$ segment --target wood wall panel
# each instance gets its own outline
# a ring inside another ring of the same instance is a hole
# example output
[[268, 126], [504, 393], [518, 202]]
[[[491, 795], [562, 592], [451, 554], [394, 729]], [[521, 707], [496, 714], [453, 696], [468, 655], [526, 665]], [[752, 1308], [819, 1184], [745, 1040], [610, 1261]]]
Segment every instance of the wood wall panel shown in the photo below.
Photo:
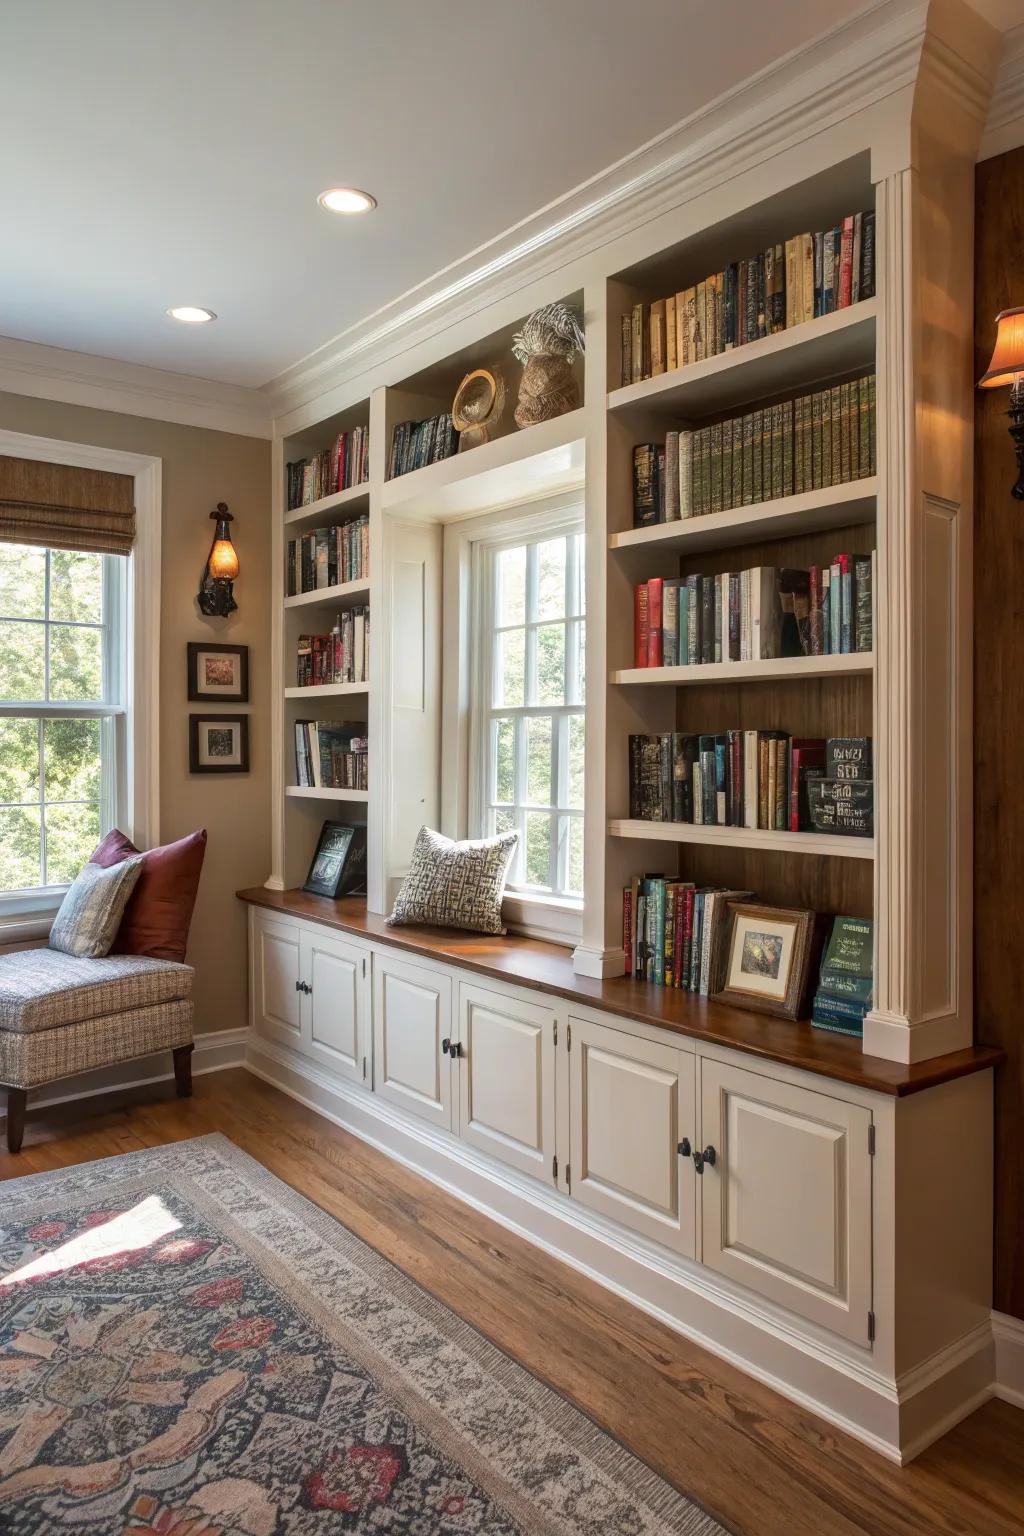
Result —
[[[1024, 504], [1010, 498], [1016, 469], [1006, 418], [1008, 390], [978, 391], [975, 420], [974, 711], [975, 822], [974, 827], [976, 1039], [1005, 1047], [1008, 1059], [996, 1075], [996, 1183], [994, 1304], [997, 1309], [1024, 1319], [1024, 1023], [1021, 1000], [1024, 989], [1024, 801], [1021, 784], [1024, 720]], [[1022, 148], [980, 163], [976, 172], [975, 379], [987, 366], [995, 331], [994, 317], [1001, 309], [1024, 304], [1024, 152]]]

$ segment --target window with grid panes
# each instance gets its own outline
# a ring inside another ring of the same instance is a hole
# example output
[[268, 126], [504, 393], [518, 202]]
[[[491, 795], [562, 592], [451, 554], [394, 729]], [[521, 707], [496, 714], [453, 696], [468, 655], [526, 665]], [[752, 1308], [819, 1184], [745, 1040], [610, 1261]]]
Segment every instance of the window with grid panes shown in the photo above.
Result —
[[123, 622], [126, 588], [126, 560], [113, 556], [0, 542], [0, 893], [34, 893], [68, 885], [101, 837], [115, 822], [122, 772], [126, 660]]
[[508, 883], [511, 890], [576, 903], [582, 900], [585, 679], [584, 541], [581, 522], [552, 533], [485, 546], [477, 566], [481, 655], [472, 710], [471, 738], [477, 762], [478, 836], [518, 829], [521, 838]]

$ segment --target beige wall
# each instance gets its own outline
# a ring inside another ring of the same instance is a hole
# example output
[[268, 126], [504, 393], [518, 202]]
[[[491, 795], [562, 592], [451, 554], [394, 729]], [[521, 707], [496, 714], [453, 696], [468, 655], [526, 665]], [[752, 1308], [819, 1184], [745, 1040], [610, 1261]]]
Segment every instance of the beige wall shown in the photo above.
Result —
[[[235, 889], [264, 882], [270, 868], [270, 478], [270, 442], [0, 392], [0, 428], [160, 457], [163, 463], [160, 754], [160, 839], [167, 842], [205, 825], [210, 837], [190, 941], [189, 960], [196, 968], [196, 1029], [203, 1032], [246, 1024], [246, 913], [234, 897]], [[250, 771], [248, 775], [188, 775], [188, 713], [186, 674], [186, 642], [214, 638], [250, 646]], [[213, 530], [207, 513], [223, 499], [237, 519], [234, 530], [241, 567], [235, 595], [240, 609], [226, 621], [200, 616], [194, 600]]]

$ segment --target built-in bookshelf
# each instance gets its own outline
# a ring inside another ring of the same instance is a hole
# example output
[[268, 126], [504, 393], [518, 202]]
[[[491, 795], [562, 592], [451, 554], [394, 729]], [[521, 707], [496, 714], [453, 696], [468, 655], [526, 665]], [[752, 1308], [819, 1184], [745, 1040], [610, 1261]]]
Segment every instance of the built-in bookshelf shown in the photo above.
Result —
[[[576, 964], [583, 973], [611, 978], [622, 968], [622, 892], [641, 871], [755, 893], [766, 902], [874, 920], [884, 967], [893, 905], [906, 900], [891, 825], [907, 828], [914, 813], [892, 781], [904, 715], [895, 701], [912, 691], [905, 637], [893, 618], [900, 602], [913, 604], [907, 570], [892, 568], [894, 516], [907, 517], [892, 467], [893, 389], [890, 234], [893, 212], [877, 208], [870, 147], [842, 137], [833, 164], [819, 145], [811, 172], [790, 156], [769, 187], [726, 181], [561, 273], [555, 271], [416, 342], [381, 375], [338, 388], [321, 418], [315, 404], [296, 410], [278, 447], [282, 569], [292, 541], [365, 518], [369, 567], [355, 578], [292, 590], [283, 578], [277, 620], [280, 702], [277, 879], [301, 884], [324, 815], [366, 817], [371, 911], [387, 912], [420, 823], [465, 836], [467, 789], [450, 778], [465, 752], [462, 706], [442, 704], [442, 653], [445, 699], [464, 698], [467, 641], [449, 633], [451, 608], [470, 576], [451, 526], [584, 488], [587, 530], [586, 894]], [[873, 835], [641, 819], [631, 815], [629, 745], [631, 735], [753, 733], [807, 740], [870, 739], [874, 744]], [[638, 585], [767, 569], [819, 571], [842, 557], [871, 564], [871, 640], [867, 649], [848, 636], [838, 654], [769, 653], [636, 665], [634, 595]], [[875, 217], [873, 276], [844, 306], [787, 317], [785, 327], [623, 384], [623, 318], [807, 231], [835, 230], [851, 212]], [[588, 352], [576, 365], [579, 405], [560, 416], [520, 430], [513, 419], [519, 373], [510, 344], [532, 308], [566, 299], [584, 320]], [[710, 444], [726, 489], [661, 511], [656, 521], [638, 526], [634, 506], [634, 454], [639, 444], [669, 445], [673, 435]], [[369, 776], [366, 791], [320, 789], [297, 782], [292, 741], [296, 722], [313, 718], [366, 724]], [[340, 616], [366, 610], [372, 622], [368, 676], [356, 682], [295, 687], [295, 649], [300, 636], [328, 633]], [[500, 376], [507, 398], [485, 441], [464, 450], [437, 428], [417, 436], [418, 459], [406, 424], [446, 418], [462, 378], [480, 367]], [[299, 506], [289, 506], [286, 464], [311, 460], [357, 428], [365, 431], [367, 478]], [[812, 429], [805, 401], [828, 398], [835, 435], [820, 468], [788, 461]], [[762, 480], [748, 484], [738, 421], [761, 418], [772, 441], [771, 471], [762, 446]], [[862, 411], [871, 380], [871, 436]]]

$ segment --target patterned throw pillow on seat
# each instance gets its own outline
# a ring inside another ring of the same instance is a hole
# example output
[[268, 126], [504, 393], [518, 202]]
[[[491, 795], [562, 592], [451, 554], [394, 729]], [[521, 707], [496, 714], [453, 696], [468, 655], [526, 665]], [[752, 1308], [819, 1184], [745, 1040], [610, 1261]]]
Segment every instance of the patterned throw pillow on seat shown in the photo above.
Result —
[[106, 957], [117, 934], [125, 908], [141, 873], [143, 859], [138, 854], [108, 868], [90, 862], [85, 865], [68, 890], [54, 920], [49, 937], [49, 947], [67, 954], [87, 958]]
[[518, 843], [518, 833], [513, 831], [490, 839], [454, 841], [424, 826], [420, 829], [412, 854], [410, 866], [387, 922], [391, 925], [423, 924], [501, 935], [505, 933], [501, 915], [501, 901], [508, 871]]

